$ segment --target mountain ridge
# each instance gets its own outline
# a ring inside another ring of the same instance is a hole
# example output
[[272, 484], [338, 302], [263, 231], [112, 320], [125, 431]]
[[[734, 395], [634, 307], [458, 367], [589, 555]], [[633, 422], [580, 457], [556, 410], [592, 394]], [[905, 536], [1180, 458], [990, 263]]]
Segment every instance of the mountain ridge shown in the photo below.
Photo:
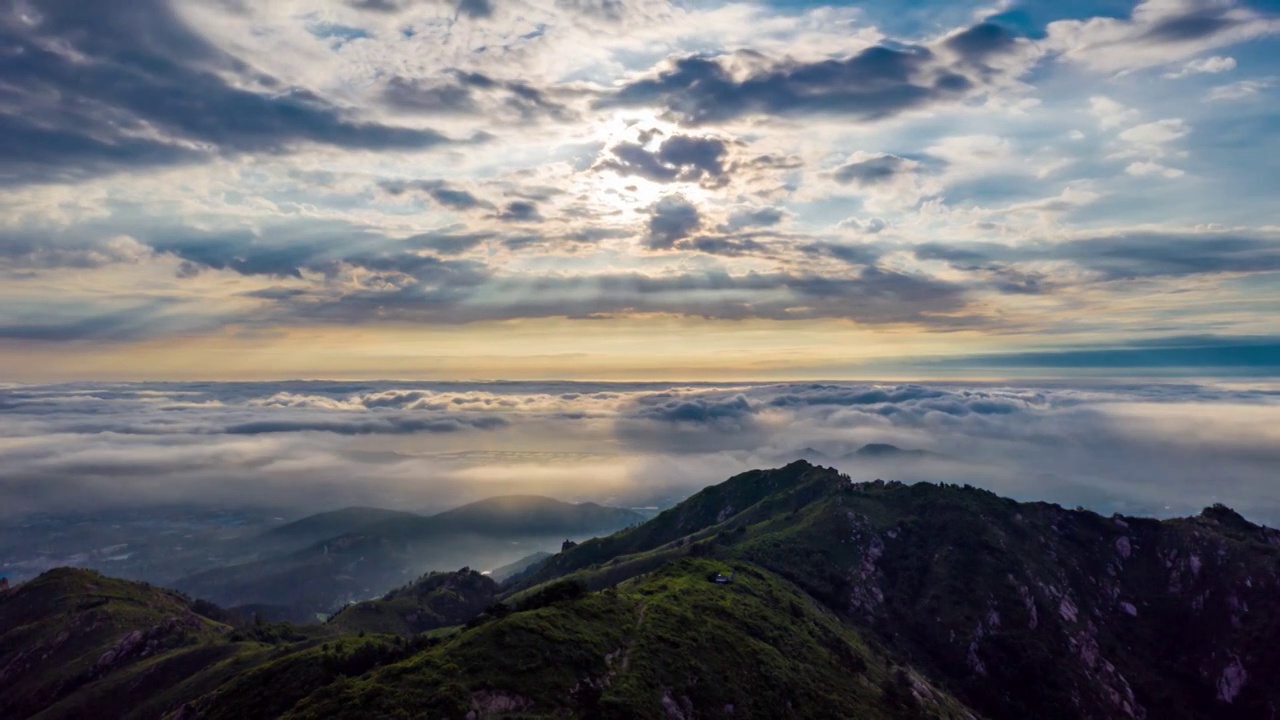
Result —
[[[317, 627], [250, 626], [207, 637], [211, 651], [246, 658], [246, 669], [222, 677], [211, 669], [157, 689], [173, 718], [556, 717], [675, 717], [1062, 718], [1266, 718], [1280, 706], [1280, 532], [1250, 522], [1229, 508], [1215, 505], [1192, 517], [1160, 520], [1068, 510], [1049, 503], [1020, 503], [968, 485], [852, 481], [847, 475], [802, 461], [778, 469], [750, 471], [709, 487], [643, 524], [569, 547], [503, 586], [469, 569], [431, 574]], [[284, 682], [289, 688], [251, 707], [246, 698]], [[58, 700], [67, 708], [85, 698], [81, 688]], [[13, 592], [0, 595], [0, 619]]]

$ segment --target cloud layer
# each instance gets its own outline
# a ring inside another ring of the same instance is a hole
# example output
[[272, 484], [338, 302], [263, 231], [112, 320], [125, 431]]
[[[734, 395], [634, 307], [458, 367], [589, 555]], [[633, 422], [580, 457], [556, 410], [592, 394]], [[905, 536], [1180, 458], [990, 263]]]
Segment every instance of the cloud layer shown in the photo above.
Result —
[[[1193, 512], [1212, 502], [1226, 502], [1256, 520], [1280, 521], [1274, 490], [1280, 396], [1275, 390], [1237, 390], [1194, 385], [1065, 385], [847, 384], [701, 385], [550, 383], [294, 383], [9, 386], [0, 391], [0, 456], [6, 468], [0, 489], [6, 513], [178, 504], [290, 507], [295, 512], [358, 503], [404, 507], [441, 507], [504, 492], [529, 492], [629, 504], [666, 503], [744, 469], [787, 462], [801, 456], [839, 467], [859, 479], [885, 478], [972, 483], [1021, 499], [1044, 499], [1096, 509], [1164, 515]], [[866, 443], [889, 443], [929, 455], [871, 461], [852, 454]]]

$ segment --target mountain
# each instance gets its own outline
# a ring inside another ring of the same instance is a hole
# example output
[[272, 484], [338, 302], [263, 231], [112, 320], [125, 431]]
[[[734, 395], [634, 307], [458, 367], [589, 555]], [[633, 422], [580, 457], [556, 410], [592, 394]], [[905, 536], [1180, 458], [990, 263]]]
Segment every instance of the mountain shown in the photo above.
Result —
[[785, 578], [930, 678], [941, 679], [979, 714], [994, 718], [1147, 717], [1151, 718], [1260, 717], [1280, 706], [1280, 532], [1252, 525], [1228, 508], [1215, 507], [1194, 518], [1161, 521], [1098, 515], [1041, 503], [1018, 503], [975, 488], [933, 484], [855, 483], [835, 471], [799, 462], [778, 470], [746, 473], [697, 494], [644, 526], [580, 544], [545, 563], [526, 583], [571, 577], [591, 588], [606, 587], [687, 554], [746, 561]]
[[423, 516], [407, 512], [368, 507], [346, 507], [338, 510], [314, 514], [267, 531], [256, 539], [261, 542], [274, 542], [294, 544], [300, 547], [331, 538], [355, 532], [380, 522], [396, 519], [422, 519]]
[[[643, 524], [569, 547], [504, 585], [470, 570], [431, 574], [339, 613], [326, 625], [304, 628], [256, 623], [232, 629], [218, 610], [157, 588], [58, 570], [0, 595], [0, 716], [64, 717], [169, 717], [179, 720], [227, 718], [564, 717], [597, 718], [791, 717], [802, 718], [1270, 718], [1280, 710], [1280, 535], [1218, 505], [1194, 517], [1162, 520], [1094, 514], [1043, 503], [1020, 503], [968, 486], [853, 481], [834, 470], [797, 462], [782, 468], [744, 473], [704, 490]], [[167, 626], [169, 617], [188, 618], [175, 640], [164, 630], [148, 658], [83, 673], [129, 637]], [[102, 599], [123, 604], [98, 634], [74, 632]], [[75, 643], [52, 661], [39, 660], [64, 632]], [[196, 648], [210, 656], [208, 663], [187, 662]]]
[[289, 537], [299, 537], [327, 529], [339, 529], [364, 519], [374, 520], [351, 531], [318, 540], [302, 548], [273, 554], [245, 563], [213, 568], [176, 580], [175, 587], [192, 595], [227, 606], [266, 604], [276, 608], [273, 614], [284, 617], [332, 612], [347, 602], [373, 598], [427, 571], [458, 567], [470, 564], [496, 565], [507, 563], [536, 550], [559, 548], [565, 538], [577, 539], [613, 531], [639, 522], [644, 518], [632, 511], [590, 503], [572, 504], [537, 496], [503, 496], [473, 503], [432, 516], [357, 508], [314, 516], [273, 531], [263, 545], [272, 546], [282, 532]]
[[391, 591], [378, 600], [366, 601], [344, 607], [329, 620], [327, 624], [348, 632], [366, 632], [399, 635], [408, 637], [439, 628], [462, 625], [483, 612], [497, 600], [500, 585], [489, 577], [465, 568], [456, 572], [432, 572], [409, 584]]
[[909, 458], [921, 458], [931, 456], [931, 452], [915, 449], [906, 449], [887, 443], [868, 443], [852, 451], [835, 456], [823, 452], [812, 447], [804, 447], [793, 455], [812, 464], [818, 465], [836, 462], [858, 460], [885, 460]]
[[504, 583], [521, 577], [525, 574], [531, 572], [538, 565], [553, 556], [552, 553], [540, 551], [524, 557], [513, 562], [494, 569], [487, 574], [490, 578], [499, 583]]
[[911, 457], [924, 457], [930, 454], [926, 451], [914, 449], [904, 449], [888, 443], [870, 443], [862, 446], [846, 457], [869, 459], [881, 459]]

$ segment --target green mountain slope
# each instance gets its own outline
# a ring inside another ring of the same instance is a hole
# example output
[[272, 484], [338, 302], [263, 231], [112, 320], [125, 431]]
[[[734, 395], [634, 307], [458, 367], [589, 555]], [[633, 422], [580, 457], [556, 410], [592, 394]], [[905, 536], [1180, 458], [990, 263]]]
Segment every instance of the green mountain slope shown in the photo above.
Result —
[[837, 472], [800, 462], [778, 470], [744, 474], [700, 493], [645, 526], [584, 543], [555, 557], [511, 592], [518, 599], [549, 578], [571, 577], [593, 588], [609, 586], [686, 554], [751, 561], [780, 575], [935, 678], [941, 678], [976, 710], [995, 718], [1046, 717], [1263, 717], [1280, 703], [1275, 680], [1280, 679], [1280, 532], [1252, 525], [1227, 508], [1211, 508], [1199, 517], [1167, 521], [1101, 516], [1041, 503], [1019, 503], [970, 487], [875, 482], [856, 485]]
[[56, 571], [0, 596], [0, 717], [203, 718], [821, 718], [1271, 718], [1280, 710], [1280, 534], [1217, 506], [1195, 517], [1160, 521], [1072, 511], [1042, 503], [1018, 503], [972, 487], [853, 482], [836, 471], [799, 462], [776, 470], [748, 472], [704, 491], [642, 525], [568, 548], [503, 586], [472, 570], [432, 574], [343, 611], [324, 626], [302, 629], [262, 623], [231, 629], [221, 612], [169, 591], [77, 571]]
[[[665, 718], [675, 717], [958, 718], [971, 716], [949, 696], [908, 669], [897, 667], [791, 584], [751, 564], [686, 559], [602, 593], [559, 592], [560, 599], [484, 622], [431, 650], [358, 679], [335, 684], [305, 700], [287, 718], [438, 717], [504, 717]], [[734, 573], [734, 582], [720, 586], [710, 579], [719, 573]]]
[[439, 628], [464, 624], [481, 613], [496, 601], [499, 589], [497, 582], [477, 572], [465, 568], [461, 571], [431, 573], [410, 584], [387, 593], [381, 599], [353, 604], [342, 609], [330, 619], [328, 624], [347, 633], [365, 632], [398, 635], [407, 637]]

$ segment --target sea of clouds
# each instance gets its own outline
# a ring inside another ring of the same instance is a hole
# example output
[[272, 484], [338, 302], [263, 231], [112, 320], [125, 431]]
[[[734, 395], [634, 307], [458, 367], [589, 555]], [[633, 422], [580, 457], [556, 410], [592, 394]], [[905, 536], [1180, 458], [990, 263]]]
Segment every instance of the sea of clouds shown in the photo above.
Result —
[[[1107, 512], [1164, 515], [1190, 514], [1219, 501], [1258, 521], [1280, 525], [1280, 389], [1214, 385], [1004, 385], [816, 383], [710, 385], [609, 383], [270, 382], [19, 385], [0, 386], [0, 514], [179, 505], [280, 508], [296, 513], [358, 504], [432, 511], [497, 494], [524, 493], [635, 506], [663, 506], [742, 470], [782, 465], [799, 457], [839, 468], [857, 480], [888, 479], [971, 483], [1022, 500], [1045, 500]], [[885, 458], [859, 457], [855, 450], [869, 443], [888, 443], [924, 454]]]

